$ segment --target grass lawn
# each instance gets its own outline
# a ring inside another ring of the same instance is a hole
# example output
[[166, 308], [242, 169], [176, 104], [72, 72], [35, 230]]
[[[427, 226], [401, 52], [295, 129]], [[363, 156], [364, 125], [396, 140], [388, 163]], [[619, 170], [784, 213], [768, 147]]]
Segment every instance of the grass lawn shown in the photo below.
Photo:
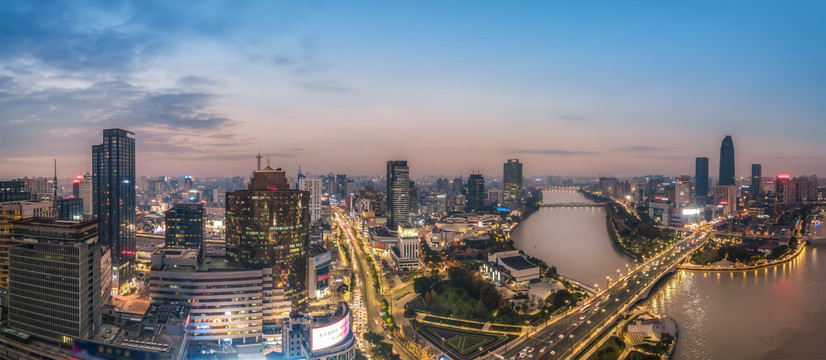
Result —
[[496, 325], [491, 325], [490, 330], [490, 331], [494, 331], [511, 332], [517, 333], [521, 332], [521, 328], [519, 327], [510, 326]]
[[635, 350], [630, 352], [628, 357], [625, 359], [630, 360], [660, 360], [660, 357], [659, 357], [655, 355], [646, 354]]
[[479, 348], [485, 348], [491, 346], [499, 346], [516, 337], [504, 335], [475, 332], [455, 329], [445, 328], [424, 324], [421, 333], [432, 343], [438, 347], [453, 353], [454, 358], [463, 359], [471, 359], [478, 355]]
[[439, 318], [431, 316], [426, 316], [423, 320], [431, 322], [434, 322], [443, 324], [447, 324], [455, 326], [466, 327], [478, 329], [482, 329], [485, 325], [481, 323], [472, 322], [468, 322], [460, 320]]
[[432, 306], [431, 311], [435, 314], [443, 316], [453, 316], [459, 318], [485, 321], [489, 319], [478, 316], [481, 314], [489, 314], [491, 311], [479, 302], [481, 301], [471, 298], [464, 289], [452, 287], [445, 287], [444, 291], [438, 295]]

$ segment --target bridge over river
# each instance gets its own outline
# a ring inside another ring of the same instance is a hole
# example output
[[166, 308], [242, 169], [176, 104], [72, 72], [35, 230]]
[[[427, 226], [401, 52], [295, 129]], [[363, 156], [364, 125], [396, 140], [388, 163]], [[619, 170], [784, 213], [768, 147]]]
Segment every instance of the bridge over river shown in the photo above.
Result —
[[618, 280], [577, 309], [572, 310], [509, 344], [504, 347], [486, 355], [485, 359], [508, 359], [519, 354], [520, 350], [527, 346], [534, 347], [537, 351], [537, 357], [541, 359], [566, 359], [573, 358], [589, 344], [594, 338], [626, 312], [638, 301], [647, 297], [654, 286], [663, 276], [675, 271], [676, 266], [709, 238], [705, 235], [698, 239], [694, 235], [684, 238], [649, 260], [637, 266], [623, 278]]

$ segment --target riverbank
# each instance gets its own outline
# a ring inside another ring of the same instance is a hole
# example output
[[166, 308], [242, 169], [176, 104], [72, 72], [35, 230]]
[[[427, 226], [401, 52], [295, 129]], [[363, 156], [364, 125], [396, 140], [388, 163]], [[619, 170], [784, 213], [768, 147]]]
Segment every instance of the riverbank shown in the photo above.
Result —
[[681, 264], [677, 266], [677, 269], [681, 270], [706, 272], [707, 271], [720, 271], [724, 272], [733, 271], [747, 271], [779, 265], [790, 261], [798, 257], [803, 251], [806, 246], [805, 242], [801, 242], [798, 246], [792, 253], [787, 255], [780, 259], [778, 259], [761, 264], [742, 266], [720, 267], [696, 265], [694, 264]]

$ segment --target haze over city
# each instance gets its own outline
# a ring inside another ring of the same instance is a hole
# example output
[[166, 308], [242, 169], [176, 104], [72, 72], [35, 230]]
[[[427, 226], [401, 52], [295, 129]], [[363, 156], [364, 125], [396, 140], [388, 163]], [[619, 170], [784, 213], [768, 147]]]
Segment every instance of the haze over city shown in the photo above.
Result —
[[486, 4], [473, 2], [398, 4], [380, 3], [176, 2], [37, 2], [11, 1], [0, 4], [0, 49], [0, 177], [51, 175], [52, 159], [57, 157], [59, 174], [85, 173], [90, 162], [88, 144], [98, 139], [100, 128], [121, 127], [137, 132], [138, 175], [244, 176], [253, 165], [257, 150], [294, 175], [299, 165], [311, 172], [334, 171], [356, 174], [378, 174], [383, 160], [402, 157], [411, 162], [414, 176], [496, 171], [502, 159], [519, 156], [526, 164], [526, 174], [594, 176], [601, 174], [628, 176], [643, 173], [690, 174], [692, 158], [712, 155], [723, 135], [734, 135], [740, 159], [735, 173], [747, 176], [749, 163], [761, 161], [767, 173], [826, 173], [826, 142], [815, 128], [824, 122], [826, 81], [826, 28], [822, 24], [823, 2], [796, 2], [795, 6], [765, 1], [723, 4], [708, 1], [673, 4], [635, 2]]

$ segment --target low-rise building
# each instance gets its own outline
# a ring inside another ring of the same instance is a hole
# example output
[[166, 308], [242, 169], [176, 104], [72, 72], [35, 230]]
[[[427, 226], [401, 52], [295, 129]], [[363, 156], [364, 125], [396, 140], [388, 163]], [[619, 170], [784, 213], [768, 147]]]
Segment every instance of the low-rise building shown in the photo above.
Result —
[[645, 343], [651, 344], [659, 342], [662, 338], [664, 334], [669, 334], [674, 338], [677, 333], [677, 326], [675, 321], [669, 317], [661, 318], [639, 318], [628, 324], [625, 333], [625, 339], [633, 345], [637, 345]]
[[349, 307], [346, 302], [341, 302], [333, 314], [326, 316], [311, 316], [305, 313], [294, 313], [284, 320], [282, 331], [282, 354], [284, 359], [326, 360], [330, 359], [343, 360], [351, 360], [356, 359], [355, 344], [355, 338], [349, 322], [350, 314]]
[[500, 284], [505, 284], [510, 281], [518, 284], [522, 284], [540, 279], [540, 270], [538, 266], [530, 262], [517, 250], [494, 253], [488, 256], [488, 262], [482, 265], [481, 269], [483, 276], [491, 280]]
[[417, 228], [399, 226], [397, 237], [397, 244], [391, 247], [391, 256], [393, 260], [396, 271], [410, 271], [420, 268], [419, 255], [420, 257], [420, 241], [418, 236], [418, 232]]

